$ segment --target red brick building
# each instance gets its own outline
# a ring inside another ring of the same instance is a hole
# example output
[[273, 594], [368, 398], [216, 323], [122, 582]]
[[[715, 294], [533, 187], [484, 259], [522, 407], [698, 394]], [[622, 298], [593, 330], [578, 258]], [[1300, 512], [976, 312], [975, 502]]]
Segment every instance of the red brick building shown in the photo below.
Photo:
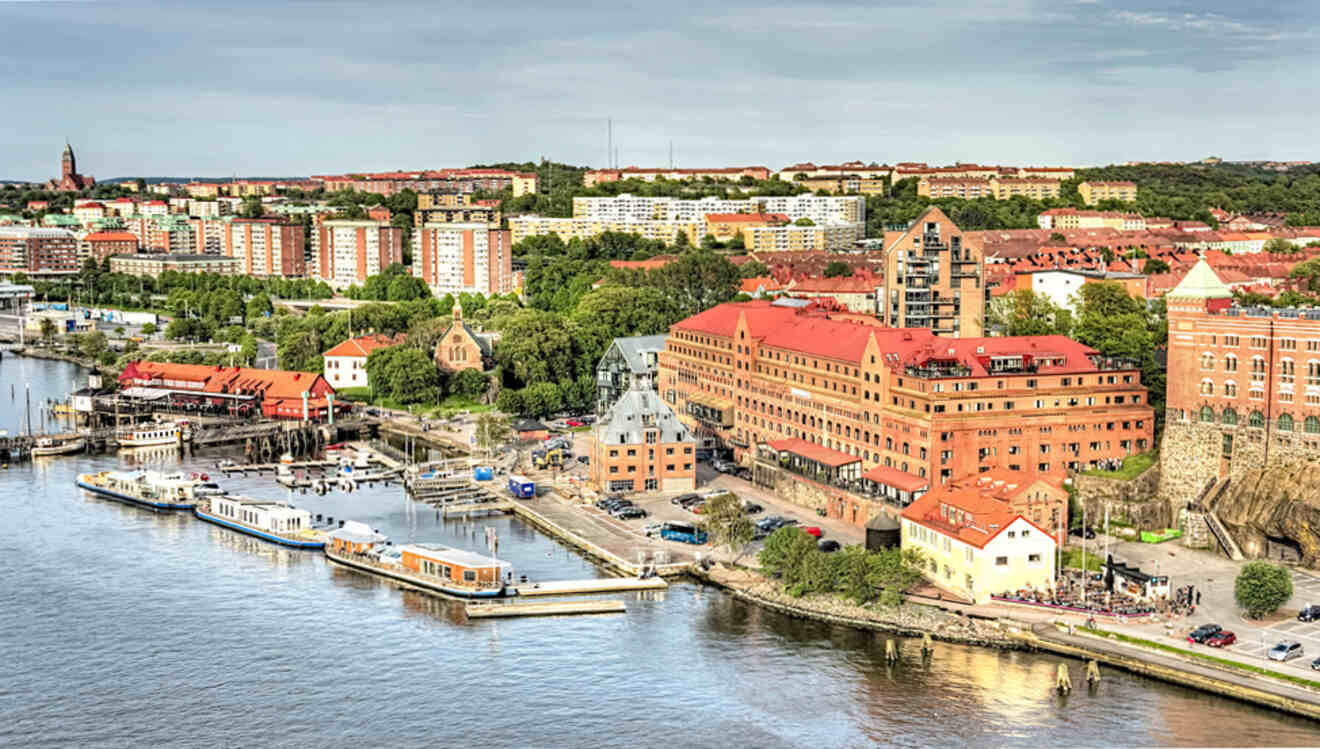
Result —
[[301, 277], [306, 275], [305, 244], [304, 230], [301, 225], [276, 219], [235, 219], [223, 226], [221, 241], [221, 254], [242, 260], [244, 274], [259, 277]]
[[440, 337], [436, 345], [434, 356], [437, 366], [446, 371], [455, 373], [465, 369], [475, 369], [483, 372], [493, 364], [493, 352], [489, 337], [473, 330], [463, 321], [461, 306], [455, 303], [453, 310], [453, 322]]
[[675, 324], [659, 357], [659, 394], [694, 432], [703, 448], [729, 448], [743, 462], [770, 452], [783, 464], [785, 451], [758, 447], [794, 438], [828, 450], [830, 460], [809, 459], [800, 472], [826, 484], [853, 486], [883, 493], [883, 487], [866, 487], [865, 474], [876, 468], [892, 469], [875, 475], [903, 483], [909, 493], [925, 478], [931, 486], [999, 467], [1054, 478], [1109, 458], [1121, 458], [1151, 448], [1154, 417], [1136, 363], [1105, 358], [1089, 347], [1061, 336], [943, 339], [927, 329], [892, 329], [855, 316], [841, 317], [814, 303], [781, 300], [723, 304]]
[[1167, 417], [1162, 449], [1161, 493], [1177, 506], [1197, 499], [1209, 479], [1237, 476], [1266, 466], [1307, 463], [1320, 457], [1320, 310], [1235, 307], [1230, 290], [1203, 259], [1166, 295], [1169, 323]]
[[147, 388], [166, 391], [173, 402], [192, 402], [198, 405], [245, 407], [245, 412], [254, 413], [258, 410], [266, 418], [325, 420], [331, 406], [338, 413], [348, 410], [351, 404], [334, 401], [334, 388], [319, 374], [301, 372], [137, 361], [129, 363], [118, 378], [122, 386]]
[[79, 269], [78, 244], [75, 236], [70, 230], [11, 226], [0, 228], [0, 272], [51, 273], [76, 273]]
[[121, 255], [136, 254], [138, 250], [138, 241], [137, 236], [129, 232], [115, 231], [105, 231], [88, 234], [83, 240], [87, 247], [87, 254], [99, 264], [111, 255]]
[[67, 143], [61, 159], [61, 176], [59, 180], [49, 180], [46, 185], [47, 189], [68, 192], [75, 192], [91, 188], [95, 183], [94, 177], [78, 174], [76, 166], [76, 159], [71, 145]]

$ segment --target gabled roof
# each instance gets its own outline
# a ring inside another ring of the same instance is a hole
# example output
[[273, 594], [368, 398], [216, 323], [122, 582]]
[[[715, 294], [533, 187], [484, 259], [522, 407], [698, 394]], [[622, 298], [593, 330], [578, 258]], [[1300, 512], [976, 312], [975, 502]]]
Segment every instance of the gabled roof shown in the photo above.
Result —
[[597, 438], [609, 445], [639, 445], [644, 441], [643, 429], [655, 428], [659, 430], [658, 443], [693, 442], [692, 434], [678, 419], [671, 408], [662, 401], [657, 394], [648, 390], [630, 389], [622, 395], [604, 416]]
[[393, 338], [380, 334], [372, 334], [346, 340], [324, 353], [322, 357], [368, 357], [372, 351], [402, 342], [402, 338]]
[[1192, 268], [1177, 286], [1169, 292], [1167, 296], [1173, 297], [1199, 299], [1215, 299], [1232, 298], [1232, 293], [1203, 257]]
[[633, 373], [642, 374], [650, 371], [654, 368], [648, 363], [646, 355], [649, 352], [658, 352], [664, 350], [668, 334], [659, 334], [655, 335], [615, 338], [610, 347], [618, 350]]
[[1016, 522], [1020, 521], [1040, 531], [1044, 537], [1054, 539], [1052, 534], [1009, 508], [1005, 502], [985, 495], [973, 487], [929, 492], [918, 499], [902, 511], [902, 518], [978, 548], [983, 548], [997, 536]]

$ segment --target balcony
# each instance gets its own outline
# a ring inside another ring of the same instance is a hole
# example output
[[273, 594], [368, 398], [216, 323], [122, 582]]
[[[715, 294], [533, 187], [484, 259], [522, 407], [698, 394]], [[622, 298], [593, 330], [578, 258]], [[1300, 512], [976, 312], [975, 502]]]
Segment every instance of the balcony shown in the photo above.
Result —
[[929, 366], [923, 367], [909, 366], [905, 368], [905, 375], [923, 379], [938, 379], [956, 377], [967, 377], [971, 375], [971, 368], [961, 365], [951, 365], [947, 366]]

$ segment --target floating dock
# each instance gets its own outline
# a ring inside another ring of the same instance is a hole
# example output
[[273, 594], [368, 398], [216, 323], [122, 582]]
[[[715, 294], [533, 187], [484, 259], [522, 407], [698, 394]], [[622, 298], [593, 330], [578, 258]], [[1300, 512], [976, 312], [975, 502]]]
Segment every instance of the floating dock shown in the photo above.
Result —
[[518, 597], [530, 597], [593, 593], [609, 593], [631, 591], [667, 590], [669, 584], [659, 577], [637, 578], [635, 577], [553, 581], [517, 585]]
[[511, 502], [487, 501], [445, 504], [437, 505], [443, 508], [443, 515], [447, 517], [454, 515], [458, 515], [474, 513], [488, 513], [493, 512], [504, 513], [511, 512], [513, 507]]
[[626, 613], [626, 606], [622, 600], [614, 599], [589, 599], [585, 600], [491, 603], [468, 603], [464, 608], [469, 619], [486, 618], [614, 613]]

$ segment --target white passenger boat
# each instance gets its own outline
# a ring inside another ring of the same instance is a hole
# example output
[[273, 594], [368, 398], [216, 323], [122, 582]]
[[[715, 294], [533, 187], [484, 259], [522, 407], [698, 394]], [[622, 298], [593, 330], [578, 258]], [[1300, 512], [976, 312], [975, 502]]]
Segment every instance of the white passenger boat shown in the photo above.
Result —
[[274, 543], [293, 548], [304, 549], [323, 549], [325, 542], [326, 529], [314, 527], [311, 513], [284, 502], [257, 499], [232, 495], [219, 495], [201, 498], [194, 510], [194, 515], [202, 520]]
[[120, 447], [138, 447], [176, 445], [191, 440], [191, 429], [188, 422], [181, 420], [140, 424], [124, 427], [116, 431], [116, 440]]
[[166, 474], [154, 471], [105, 471], [95, 474], [80, 474], [76, 482], [79, 487], [89, 492], [118, 501], [153, 510], [192, 510], [201, 496], [214, 493], [219, 489], [201, 477], [177, 473]]
[[66, 434], [39, 438], [31, 451], [32, 456], [44, 456], [70, 454], [82, 451], [86, 446], [86, 440], [82, 435], [74, 434]]

